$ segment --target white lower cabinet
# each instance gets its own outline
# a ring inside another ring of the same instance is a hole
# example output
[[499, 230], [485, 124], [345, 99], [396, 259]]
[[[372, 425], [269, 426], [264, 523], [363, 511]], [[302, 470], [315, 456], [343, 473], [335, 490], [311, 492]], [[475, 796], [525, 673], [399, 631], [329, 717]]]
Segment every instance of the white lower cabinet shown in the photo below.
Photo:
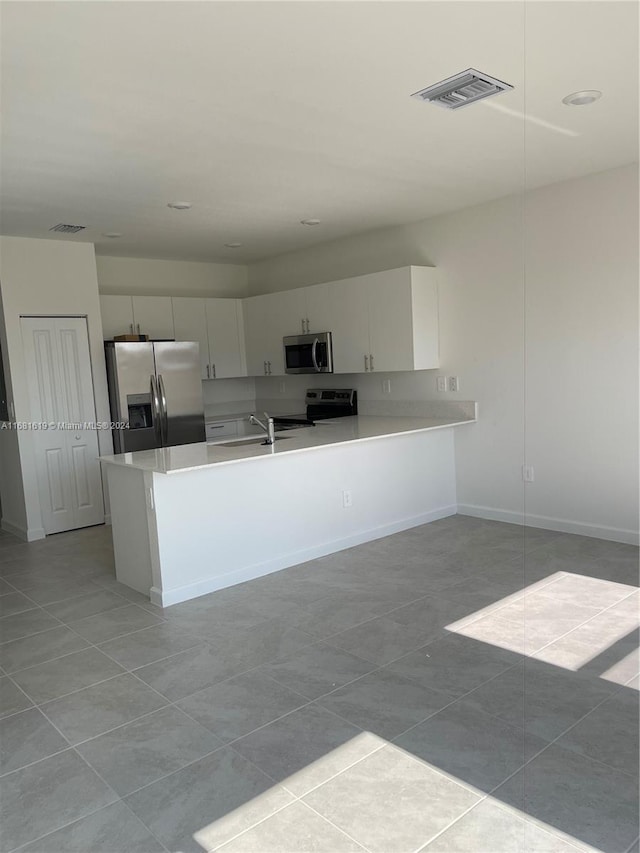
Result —
[[223, 438], [237, 436], [239, 423], [236, 418], [231, 420], [208, 422], [205, 427], [206, 437], [207, 442], [214, 442]]

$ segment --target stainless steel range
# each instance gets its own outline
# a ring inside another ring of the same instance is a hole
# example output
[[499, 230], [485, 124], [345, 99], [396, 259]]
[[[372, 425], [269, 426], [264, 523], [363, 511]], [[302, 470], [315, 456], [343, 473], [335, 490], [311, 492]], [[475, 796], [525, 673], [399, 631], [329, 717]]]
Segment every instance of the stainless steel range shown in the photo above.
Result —
[[308, 389], [305, 398], [306, 409], [305, 413], [298, 415], [274, 417], [275, 431], [280, 431], [315, 426], [315, 421], [357, 415], [358, 411], [357, 404], [357, 391], [353, 389]]

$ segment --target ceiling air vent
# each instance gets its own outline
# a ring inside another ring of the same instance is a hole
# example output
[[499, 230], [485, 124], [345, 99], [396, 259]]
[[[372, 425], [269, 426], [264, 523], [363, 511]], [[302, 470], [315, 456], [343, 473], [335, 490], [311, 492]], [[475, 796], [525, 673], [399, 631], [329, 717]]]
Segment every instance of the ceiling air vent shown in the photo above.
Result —
[[513, 88], [514, 87], [497, 79], [472, 69], [467, 70], [417, 92], [411, 96], [424, 101], [431, 102], [447, 109], [458, 109], [485, 98]]
[[48, 229], [50, 231], [71, 234], [77, 233], [83, 230], [85, 230], [85, 226], [66, 224], [60, 223]]

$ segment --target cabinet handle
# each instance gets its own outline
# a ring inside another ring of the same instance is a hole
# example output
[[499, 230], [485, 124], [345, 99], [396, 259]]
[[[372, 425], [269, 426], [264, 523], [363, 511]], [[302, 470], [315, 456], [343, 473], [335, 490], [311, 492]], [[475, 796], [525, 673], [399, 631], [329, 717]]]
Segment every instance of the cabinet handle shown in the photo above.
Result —
[[310, 327], [309, 320], [307, 317], [306, 322], [306, 332], [309, 333], [310, 333]]
[[216, 376], [216, 369], [215, 364], [212, 364], [211, 367], [212, 372], [212, 376], [215, 380]]
[[269, 361], [267, 362], [268, 366], [268, 375], [271, 375], [272, 371], [271, 370], [271, 362]]
[[365, 372], [368, 372], [369, 368], [368, 363], [369, 360], [367, 355], [365, 353], [364, 358], [364, 364]]
[[211, 378], [210, 377], [210, 368], [208, 364], [207, 363], [206, 371], [207, 375], [207, 379]]
[[370, 362], [370, 371], [374, 371], [374, 361], [373, 354], [370, 354], [369, 360]]
[[267, 363], [265, 360], [263, 363], [264, 375], [267, 375]]
[[306, 330], [305, 327], [305, 320], [303, 317], [301, 320], [302, 329], [302, 333], [304, 334]]
[[130, 325], [130, 332], [132, 335], [134, 331], [134, 327], [132, 322]]
[[138, 335], [140, 335], [140, 323], [136, 324], [137, 332]]

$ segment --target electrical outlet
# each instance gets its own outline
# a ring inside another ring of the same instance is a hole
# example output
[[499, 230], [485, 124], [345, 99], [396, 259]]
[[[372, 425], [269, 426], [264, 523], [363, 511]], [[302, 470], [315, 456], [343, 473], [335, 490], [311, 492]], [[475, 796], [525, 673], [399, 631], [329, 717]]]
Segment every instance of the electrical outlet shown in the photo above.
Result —
[[453, 376], [448, 378], [448, 383], [447, 390], [451, 392], [455, 392], [459, 391], [459, 380], [457, 376]]
[[438, 392], [446, 392], [447, 388], [447, 382], [446, 377], [442, 376], [438, 376], [436, 380], [436, 387]]
[[343, 500], [343, 507], [348, 508], [352, 506], [352, 494], [350, 490], [343, 490], [342, 494]]
[[284, 380], [279, 383], [279, 392], [281, 393], [285, 393], [286, 388]]
[[387, 379], [382, 381], [382, 389], [383, 393], [391, 393], [391, 383], [389, 379]]
[[533, 466], [522, 465], [522, 478], [524, 482], [534, 482], [534, 470]]

